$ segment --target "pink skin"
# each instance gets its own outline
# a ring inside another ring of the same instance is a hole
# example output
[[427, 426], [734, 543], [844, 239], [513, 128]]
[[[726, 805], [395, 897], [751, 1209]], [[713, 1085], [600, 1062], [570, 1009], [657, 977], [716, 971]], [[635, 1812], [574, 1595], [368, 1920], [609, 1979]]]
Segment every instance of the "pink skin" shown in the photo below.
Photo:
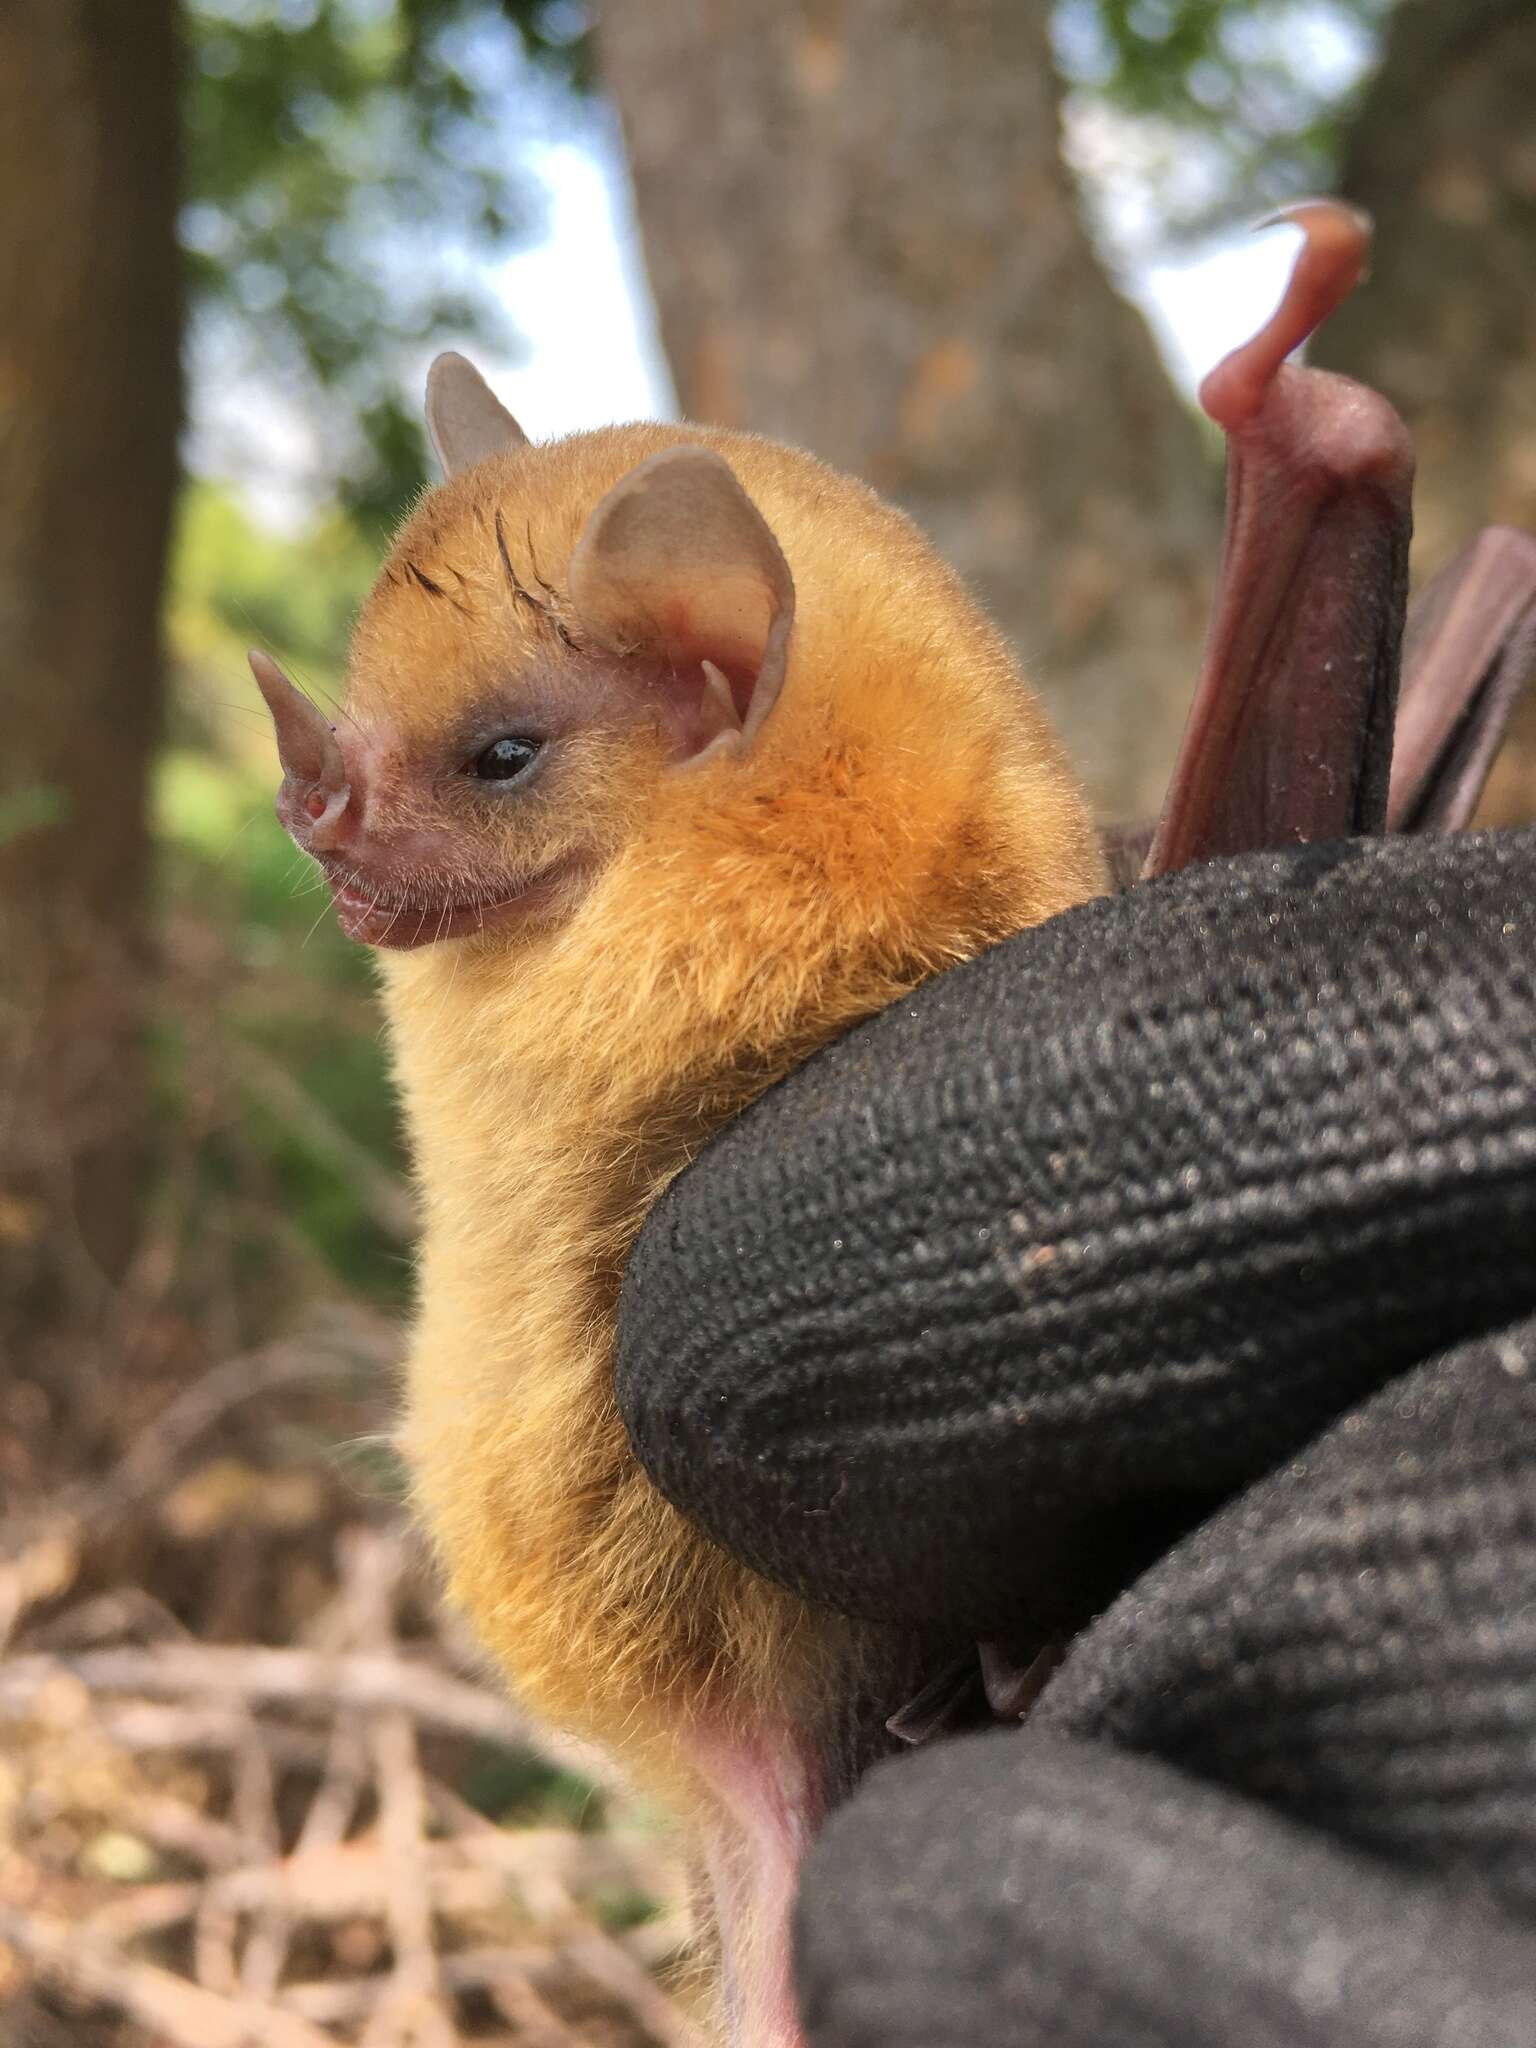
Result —
[[1229, 436], [1229, 476], [1224, 554], [1202, 673], [1166, 803], [1143, 872], [1149, 877], [1222, 854], [1383, 829], [1405, 586], [1413, 460], [1406, 432], [1387, 401], [1347, 379], [1286, 364], [1284, 357], [1336, 308], [1362, 275], [1369, 236], [1364, 217], [1334, 202], [1313, 200], [1290, 211], [1307, 236], [1281, 305], [1257, 336], [1218, 365], [1201, 386], [1201, 404]]
[[1258, 224], [1261, 228], [1288, 223], [1302, 227], [1306, 237], [1279, 307], [1258, 334], [1223, 359], [1203, 380], [1198, 395], [1203, 411], [1231, 436], [1257, 414], [1287, 356], [1306, 341], [1347, 298], [1365, 273], [1371, 230], [1367, 216], [1332, 199], [1299, 202]]
[[792, 1984], [790, 1924], [800, 1865], [825, 1813], [820, 1778], [811, 1744], [788, 1727], [748, 1734], [698, 1736], [690, 1747], [695, 1762], [717, 1801], [717, 1818], [704, 1829], [704, 1862], [719, 1925], [723, 1962], [725, 2018], [729, 2039], [741, 2048], [804, 2048]]
[[348, 880], [345, 868], [320, 860], [329, 883], [340, 928], [352, 941], [399, 951], [526, 922], [557, 908], [580, 875], [574, 864], [566, 864], [505, 895], [487, 900], [429, 897], [403, 886], [394, 892], [367, 879]]
[[564, 862], [538, 875], [474, 886], [433, 876], [444, 867], [441, 837], [397, 828], [381, 839], [368, 828], [368, 786], [376, 755], [365, 734], [352, 735], [345, 753], [321, 711], [292, 685], [268, 656], [253, 650], [251, 668], [273, 718], [284, 775], [276, 803], [278, 818], [298, 846], [317, 862], [329, 884], [342, 932], [357, 942], [392, 949], [405, 949], [532, 920], [553, 909], [580, 879], [579, 863]]

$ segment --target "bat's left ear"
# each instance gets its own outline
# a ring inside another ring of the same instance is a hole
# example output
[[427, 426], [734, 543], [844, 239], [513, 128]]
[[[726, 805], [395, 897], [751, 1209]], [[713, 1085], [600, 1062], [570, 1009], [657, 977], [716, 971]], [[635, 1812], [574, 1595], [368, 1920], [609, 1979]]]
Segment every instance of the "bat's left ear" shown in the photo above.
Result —
[[445, 479], [450, 479], [478, 462], [525, 443], [527, 438], [513, 416], [500, 404], [481, 375], [467, 359], [452, 351], [436, 356], [428, 372], [425, 407], [429, 435]]
[[769, 526], [722, 457], [701, 446], [687, 445], [653, 454], [609, 491], [593, 512], [572, 555], [568, 584], [574, 609], [591, 636], [617, 655], [648, 661], [665, 698], [666, 724], [684, 761], [749, 745], [772, 709], [784, 682], [796, 596], [789, 567]]

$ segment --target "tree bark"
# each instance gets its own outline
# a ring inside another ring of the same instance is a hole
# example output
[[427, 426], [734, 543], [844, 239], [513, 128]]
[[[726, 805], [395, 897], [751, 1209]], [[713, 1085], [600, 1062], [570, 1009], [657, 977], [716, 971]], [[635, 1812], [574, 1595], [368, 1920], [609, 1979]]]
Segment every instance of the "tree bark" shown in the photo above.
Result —
[[[1374, 215], [1377, 231], [1371, 281], [1332, 320], [1319, 337], [1314, 359], [1370, 382], [1393, 401], [1413, 432], [1417, 453], [1415, 576], [1433, 574], [1479, 526], [1497, 519], [1536, 529], [1536, 37], [1529, 0], [1403, 0], [1389, 19], [1381, 60], [1346, 140], [1341, 182], [1344, 193]], [[1491, 822], [1536, 817], [1536, 698], [1524, 704], [1483, 812]]]
[[55, 1308], [61, 1270], [111, 1280], [128, 1256], [141, 1201], [146, 1079], [141, 1033], [147, 977], [148, 777], [162, 706], [161, 587], [175, 475], [179, 402], [179, 263], [175, 240], [178, 111], [175, 0], [9, 0], [0, 9], [0, 627], [0, 1251], [0, 1349], [44, 1299]]
[[1103, 805], [1126, 813], [1155, 809], [1191, 690], [1217, 530], [1214, 473], [1140, 318], [1113, 290], [1095, 258], [1060, 151], [1060, 96], [1050, 61], [1048, 0], [602, 0], [597, 9], [600, 60], [623, 121], [661, 329], [686, 414], [798, 442], [903, 504], [975, 586], [1013, 638]]

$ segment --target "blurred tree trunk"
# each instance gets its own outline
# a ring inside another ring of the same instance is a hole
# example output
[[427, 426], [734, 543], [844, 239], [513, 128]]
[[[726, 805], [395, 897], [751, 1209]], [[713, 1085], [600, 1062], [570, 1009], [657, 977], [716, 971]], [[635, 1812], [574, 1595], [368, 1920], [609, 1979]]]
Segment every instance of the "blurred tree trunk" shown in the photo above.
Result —
[[[1530, 0], [1404, 0], [1389, 18], [1381, 61], [1347, 137], [1341, 181], [1344, 194], [1371, 211], [1378, 225], [1372, 279], [1322, 331], [1314, 358], [1369, 382], [1392, 399], [1412, 429], [1418, 453], [1415, 573], [1432, 574], [1478, 526], [1497, 519], [1536, 529], [1536, 28]], [[1536, 816], [1536, 696], [1532, 693], [1517, 718], [1515, 735], [1491, 787], [1485, 815], [1502, 821]]]
[[1113, 290], [1096, 260], [1060, 150], [1059, 93], [1049, 51], [1049, 0], [599, 0], [599, 56], [622, 117], [660, 322], [686, 414], [796, 441], [902, 503], [976, 586], [1011, 635], [1104, 806], [1124, 813], [1155, 808], [1192, 687], [1217, 528], [1214, 476], [1139, 316]]
[[140, 1035], [146, 978], [147, 782], [161, 706], [160, 592], [175, 471], [179, 399], [179, 284], [175, 244], [177, 89], [175, 0], [8, 0], [0, 9], [0, 636], [0, 952], [0, 1348], [15, 1342], [20, 1317], [58, 1311], [62, 1280], [101, 1293], [129, 1255], [141, 1200], [146, 1077]]

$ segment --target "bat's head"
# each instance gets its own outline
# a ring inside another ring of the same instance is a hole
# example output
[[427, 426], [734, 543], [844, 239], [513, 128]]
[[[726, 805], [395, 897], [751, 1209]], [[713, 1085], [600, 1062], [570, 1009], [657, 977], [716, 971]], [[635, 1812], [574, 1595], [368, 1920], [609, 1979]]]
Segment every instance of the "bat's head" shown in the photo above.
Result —
[[362, 614], [353, 643], [345, 710], [334, 724], [263, 655], [252, 664], [274, 719], [285, 775], [277, 806], [286, 829], [326, 872], [344, 929], [362, 941], [391, 948], [552, 923], [570, 910], [615, 848], [640, 825], [658, 786], [748, 747], [773, 708], [784, 678], [795, 588], [775, 537], [721, 456], [694, 442], [662, 447], [665, 430], [610, 434], [534, 449], [463, 359], [445, 356], [433, 367], [428, 418], [448, 478], [407, 523]]
[[368, 944], [406, 948], [459, 936], [549, 926], [576, 904], [606, 859], [638, 828], [658, 787], [748, 749], [778, 699], [795, 612], [795, 587], [776, 538], [720, 454], [663, 428], [616, 430], [535, 449], [461, 356], [441, 356], [428, 384], [428, 420], [446, 478], [403, 529], [355, 631], [345, 708], [334, 724], [264, 654], [251, 657], [284, 757], [278, 817], [327, 874], [344, 931]]
[[1027, 779], [1002, 805], [1069, 840], [1074, 900], [1097, 881], [1097, 856], [1074, 780], [994, 632], [908, 522], [866, 489], [798, 453], [742, 434], [655, 425], [620, 427], [533, 446], [463, 358], [444, 356], [428, 380], [428, 422], [446, 477], [404, 525], [360, 618], [351, 650], [345, 705], [333, 722], [260, 654], [252, 665], [275, 722], [284, 771], [278, 814], [298, 845], [325, 869], [345, 931], [368, 944], [402, 949], [471, 936], [486, 945], [513, 943], [569, 919], [616, 853], [753, 792], [806, 791], [806, 767], [841, 746], [896, 771], [879, 793], [862, 777], [871, 817], [910, 821], [919, 780], [930, 794], [947, 778], [969, 807], [1013, 763]]

